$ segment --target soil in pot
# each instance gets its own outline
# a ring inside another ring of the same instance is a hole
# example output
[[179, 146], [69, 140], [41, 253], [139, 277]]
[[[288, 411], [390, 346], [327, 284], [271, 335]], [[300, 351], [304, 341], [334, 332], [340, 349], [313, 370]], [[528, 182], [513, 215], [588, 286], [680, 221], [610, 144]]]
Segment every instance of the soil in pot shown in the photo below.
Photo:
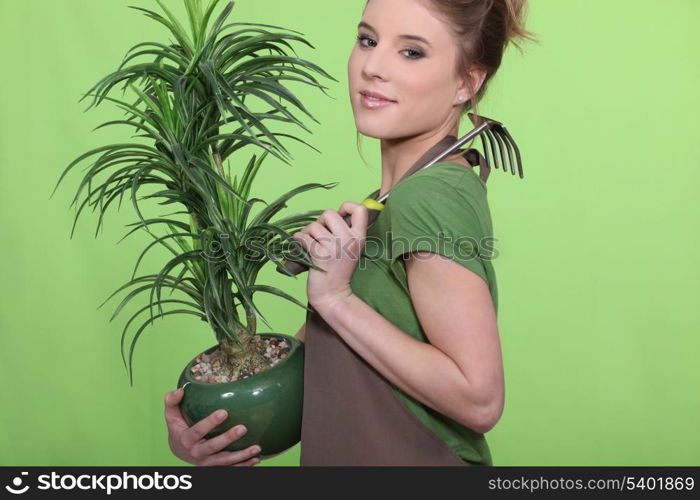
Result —
[[[210, 354], [202, 353], [197, 356], [194, 363], [191, 368], [191, 373], [195, 379], [204, 383], [225, 383], [248, 378], [264, 371], [259, 368], [249, 368], [243, 367], [238, 374], [233, 373], [230, 369], [223, 364], [223, 357], [220, 349], [217, 349]], [[269, 364], [268, 368], [273, 366], [282, 360], [285, 359], [291, 347], [286, 340], [278, 338], [264, 338], [256, 335], [251, 341], [260, 354], [262, 354]]]

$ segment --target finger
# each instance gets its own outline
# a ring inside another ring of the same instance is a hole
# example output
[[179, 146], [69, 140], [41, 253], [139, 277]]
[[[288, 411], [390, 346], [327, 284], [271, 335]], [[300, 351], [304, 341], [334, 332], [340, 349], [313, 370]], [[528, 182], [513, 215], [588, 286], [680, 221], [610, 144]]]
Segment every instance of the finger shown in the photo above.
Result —
[[[189, 449], [191, 448], [201, 440], [213, 429], [222, 423], [227, 418], [227, 412], [224, 410], [219, 410], [210, 414], [182, 432], [181, 441], [184, 446]], [[218, 412], [223, 411], [223, 415]]]
[[235, 467], [248, 466], [253, 466], [257, 464], [261, 461], [259, 458], [253, 458], [247, 461], [237, 464], [232, 465]]
[[327, 258], [334, 244], [334, 235], [327, 230], [326, 227], [317, 221], [315, 221], [308, 225], [306, 229], [307, 233], [309, 236], [307, 251], [312, 257], [323, 258]]
[[174, 391], [170, 391], [165, 394], [165, 407], [164, 414], [167, 425], [175, 429], [188, 427], [186, 422], [183, 418], [179, 406], [184, 394], [184, 389], [180, 388]]
[[224, 451], [208, 457], [201, 461], [202, 465], [207, 466], [211, 465], [226, 466], [237, 465], [253, 460], [260, 457], [256, 457], [260, 452], [259, 445], [254, 445], [242, 450], [232, 452]]
[[194, 444], [191, 450], [191, 454], [195, 455], [200, 458], [212, 455], [222, 450], [231, 443], [239, 439], [246, 434], [247, 430], [245, 426], [241, 424], [239, 424], [213, 438], [202, 440]]
[[[317, 259], [326, 257], [328, 252], [324, 250], [323, 244], [314, 239], [311, 235], [304, 233], [294, 237], [306, 252], [311, 260], [316, 265], [318, 265]], [[301, 253], [297, 253], [298, 256], [301, 257]]]
[[329, 241], [327, 240], [333, 236], [329, 229], [325, 224], [321, 222], [321, 217], [318, 220], [311, 223], [306, 228], [308, 233], [318, 242]]
[[308, 252], [311, 243], [315, 241], [310, 235], [305, 232], [298, 232], [293, 235], [294, 239]]
[[349, 209], [349, 207], [361, 205], [357, 203], [352, 201], [345, 201], [345, 202], [341, 204], [338, 210], [339, 215], [342, 216], [347, 215], [352, 213]]
[[325, 210], [321, 215], [318, 220], [319, 223], [323, 225], [329, 229], [331, 233], [336, 234], [341, 234], [346, 231], [348, 227], [347, 223], [343, 220], [341, 216], [337, 211], [331, 210]]
[[354, 202], [348, 202], [342, 203], [339, 213], [344, 214], [351, 214], [351, 225], [356, 234], [365, 235], [367, 230], [369, 209], [365, 206]]

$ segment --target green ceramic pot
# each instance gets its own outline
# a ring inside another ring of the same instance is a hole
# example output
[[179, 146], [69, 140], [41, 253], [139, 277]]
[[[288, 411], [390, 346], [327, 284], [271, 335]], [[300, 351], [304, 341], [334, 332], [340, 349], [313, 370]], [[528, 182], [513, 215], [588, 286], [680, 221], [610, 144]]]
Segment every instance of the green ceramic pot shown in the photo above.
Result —
[[[183, 417], [190, 426], [219, 409], [225, 409], [228, 413], [227, 419], [205, 436], [206, 440], [212, 438], [239, 424], [245, 425], [248, 431], [244, 436], [230, 443], [224, 450], [237, 451], [258, 443], [261, 448], [260, 458], [269, 458], [290, 448], [300, 441], [303, 398], [304, 344], [294, 337], [272, 333], [258, 334], [264, 338], [277, 338], [286, 340], [292, 347], [285, 358], [263, 372], [250, 377], [232, 382], [212, 384], [196, 380], [190, 370], [196, 361], [196, 357], [188, 363], [179, 378], [178, 387], [184, 387], [185, 392], [181, 405]], [[218, 343], [204, 352], [208, 355], [218, 348]]]

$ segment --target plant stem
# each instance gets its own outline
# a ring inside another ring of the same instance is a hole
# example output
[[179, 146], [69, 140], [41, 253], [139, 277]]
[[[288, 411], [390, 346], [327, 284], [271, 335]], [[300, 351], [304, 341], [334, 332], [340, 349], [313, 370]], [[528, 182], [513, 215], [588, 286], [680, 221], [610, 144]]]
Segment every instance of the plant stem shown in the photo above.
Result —
[[251, 336], [256, 334], [257, 320], [256, 315], [252, 309], [246, 308], [247, 329], [251, 332], [253, 332]]
[[194, 211], [190, 210], [189, 213], [192, 219], [191, 225], [192, 227], [192, 232], [195, 234], [199, 234], [200, 223], [199, 222], [197, 215]]
[[226, 176], [222, 166], [222, 161], [220, 152], [217, 145], [212, 145], [212, 149], [213, 155], [217, 169], [222, 178], [226, 179]]

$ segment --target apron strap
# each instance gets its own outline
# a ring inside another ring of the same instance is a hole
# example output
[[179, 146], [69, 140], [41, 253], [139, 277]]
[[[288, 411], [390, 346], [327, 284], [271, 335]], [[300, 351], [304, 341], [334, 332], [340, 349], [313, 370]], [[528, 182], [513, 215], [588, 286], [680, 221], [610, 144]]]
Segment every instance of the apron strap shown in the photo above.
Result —
[[455, 143], [457, 139], [455, 136], [447, 135], [420, 157], [404, 174], [394, 186], [394, 187], [403, 180], [419, 170], [438, 154], [448, 148], [450, 145]]
[[463, 155], [467, 160], [473, 167], [479, 164], [479, 173], [480, 177], [485, 184], [490, 174], [490, 167], [485, 157], [476, 149], [473, 148], [466, 151]]
[[[457, 137], [452, 135], [447, 135], [442, 139], [419, 158], [399, 180], [392, 189], [398, 184], [419, 170], [438, 154], [445, 150], [451, 145], [457, 142]], [[485, 184], [491, 171], [488, 162], [478, 150], [473, 149], [465, 150], [457, 149], [472, 167], [479, 165], [479, 175]], [[376, 198], [367, 198], [362, 203], [370, 209], [368, 215], [368, 226], [372, 224], [377, 218], [383, 208], [382, 203], [375, 207], [371, 204]], [[377, 191], [376, 197], [379, 197], [379, 189]]]
[[[458, 140], [456, 136], [452, 135], [447, 135], [421, 156], [417, 162], [407, 171], [404, 174], [395, 185], [419, 170], [433, 158], [442, 151], [443, 151]], [[487, 161], [484, 157], [477, 149], [472, 148], [468, 150], [457, 149], [456, 152], [460, 152], [461, 154], [473, 167], [479, 164], [479, 174], [482, 180], [486, 182], [490, 172], [490, 167]]]

